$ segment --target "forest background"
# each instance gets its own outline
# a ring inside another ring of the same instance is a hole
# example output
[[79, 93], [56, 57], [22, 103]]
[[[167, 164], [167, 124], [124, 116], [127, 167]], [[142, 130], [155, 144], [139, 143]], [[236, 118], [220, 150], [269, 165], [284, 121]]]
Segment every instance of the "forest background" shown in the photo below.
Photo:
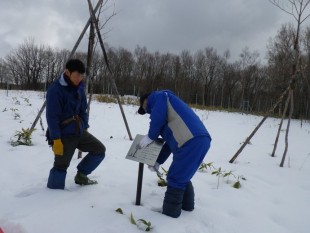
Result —
[[[267, 45], [267, 52], [263, 57], [256, 51], [244, 46], [237, 60], [231, 61], [230, 56], [230, 51], [226, 50], [223, 54], [219, 54], [215, 48], [207, 46], [194, 52], [185, 49], [179, 54], [155, 52], [149, 52], [147, 48], [137, 45], [133, 52], [121, 47], [115, 48], [105, 44], [106, 49], [112, 74], [121, 95], [133, 95], [138, 96], [148, 91], [163, 89], [170, 89], [189, 104], [212, 107], [223, 109], [259, 113], [265, 112], [269, 110], [288, 86], [290, 82], [292, 66], [294, 62], [294, 36], [295, 30], [293, 24], [288, 23], [282, 25], [275, 37], [270, 39]], [[64, 65], [70, 54], [69, 49], [61, 49], [42, 44], [37, 44], [34, 38], [27, 38], [19, 46], [4, 57], [0, 59], [0, 89], [36, 90], [46, 90], [49, 84], [62, 73]], [[310, 34], [310, 27], [305, 27], [300, 34], [301, 69], [297, 75], [297, 84], [294, 94], [294, 112], [292, 117], [296, 119], [310, 119], [310, 113]], [[110, 74], [105, 64], [104, 58], [98, 45], [93, 54], [91, 75], [87, 76], [93, 80], [92, 91], [96, 94], [112, 94], [113, 87], [110, 83]], [[78, 51], [74, 56], [86, 62], [88, 52]], [[274, 111], [275, 116], [281, 116], [285, 106], [284, 101]]]

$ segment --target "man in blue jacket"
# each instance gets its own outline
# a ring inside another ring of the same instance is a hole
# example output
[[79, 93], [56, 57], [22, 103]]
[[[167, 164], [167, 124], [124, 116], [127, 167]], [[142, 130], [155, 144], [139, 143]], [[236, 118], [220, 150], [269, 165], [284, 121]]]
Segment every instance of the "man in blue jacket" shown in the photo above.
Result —
[[167, 188], [164, 199], [162, 213], [175, 218], [179, 217], [182, 209], [186, 211], [192, 211], [194, 208], [194, 189], [191, 180], [198, 169], [210, 147], [211, 138], [207, 130], [202, 122], [192, 109], [172, 92], [168, 90], [158, 91], [140, 96], [140, 106], [138, 113], [142, 115], [146, 113], [150, 114], [150, 127], [147, 135], [142, 138], [138, 146], [140, 148], [144, 148], [161, 136], [165, 142], [154, 167], [148, 167], [153, 171], [158, 171], [160, 165], [164, 163], [172, 152], [173, 154], [173, 160], [170, 166], [167, 176]]
[[54, 165], [50, 172], [48, 180], [47, 187], [53, 189], [64, 189], [66, 174], [75, 150], [78, 149], [84, 152], [89, 152], [81, 161], [77, 167], [77, 173], [75, 177], [75, 183], [81, 185], [89, 185], [98, 183], [94, 180], [90, 180], [87, 176], [101, 163], [105, 156], [105, 147], [100, 141], [87, 131], [89, 127], [88, 123], [87, 102], [84, 90], [84, 85], [82, 81], [86, 70], [83, 62], [77, 59], [71, 59], [66, 64], [65, 72], [49, 88], [47, 92], [46, 104], [46, 116], [49, 133], [49, 138], [52, 142], [52, 146], [54, 154]]

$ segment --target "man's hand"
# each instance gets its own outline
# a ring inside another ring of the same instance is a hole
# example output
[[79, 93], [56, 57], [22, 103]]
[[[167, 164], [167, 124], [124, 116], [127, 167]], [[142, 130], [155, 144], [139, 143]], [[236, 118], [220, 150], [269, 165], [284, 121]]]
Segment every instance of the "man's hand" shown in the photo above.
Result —
[[54, 140], [53, 141], [53, 151], [55, 155], [62, 156], [63, 154], [63, 144], [61, 140], [62, 139], [56, 139]]
[[147, 136], [149, 135], [145, 135], [141, 140], [137, 146], [136, 149], [141, 149], [146, 147], [154, 141]]

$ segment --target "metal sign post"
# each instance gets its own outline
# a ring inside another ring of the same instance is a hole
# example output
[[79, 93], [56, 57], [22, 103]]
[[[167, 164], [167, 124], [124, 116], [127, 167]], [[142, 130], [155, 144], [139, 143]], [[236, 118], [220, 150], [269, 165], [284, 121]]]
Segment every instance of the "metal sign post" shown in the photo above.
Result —
[[163, 145], [163, 142], [155, 141], [151, 143], [151, 144], [144, 148], [140, 149], [137, 147], [139, 143], [144, 136], [142, 135], [137, 134], [126, 156], [126, 159], [132, 160], [138, 162], [139, 162], [138, 178], [137, 185], [136, 201], [135, 205], [139, 205], [141, 204], [141, 200], [142, 186], [143, 176], [144, 164], [154, 166], [161, 150]]
[[135, 204], [139, 206], [141, 203], [141, 199], [142, 187], [143, 175], [144, 165], [143, 163], [139, 163], [138, 177], [137, 186], [136, 198], [136, 202]]

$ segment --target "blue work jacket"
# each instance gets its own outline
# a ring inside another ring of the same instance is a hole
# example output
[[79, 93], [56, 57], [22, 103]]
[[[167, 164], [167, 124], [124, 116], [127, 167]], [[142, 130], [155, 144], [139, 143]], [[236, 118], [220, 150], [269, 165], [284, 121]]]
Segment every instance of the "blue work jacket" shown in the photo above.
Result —
[[[78, 86], [74, 86], [67, 81], [64, 74], [62, 74], [60, 78], [52, 83], [48, 89], [47, 93], [46, 102], [46, 117], [49, 130], [50, 138], [52, 140], [73, 135], [80, 135], [89, 127], [88, 123], [87, 104], [86, 96], [84, 90], [84, 84], [81, 82]], [[66, 124], [62, 123], [67, 120], [77, 116], [80, 118], [77, 120], [73, 120]]]
[[148, 97], [147, 101], [146, 112], [150, 114], [150, 125], [148, 135], [150, 139], [155, 140], [160, 136], [167, 142], [172, 152], [174, 152], [178, 149], [182, 147], [185, 143], [195, 137], [202, 136], [207, 136], [211, 139], [210, 135], [205, 127], [203, 123], [190, 107], [179, 98], [172, 92], [168, 90], [162, 91], [156, 91], [151, 93]]

